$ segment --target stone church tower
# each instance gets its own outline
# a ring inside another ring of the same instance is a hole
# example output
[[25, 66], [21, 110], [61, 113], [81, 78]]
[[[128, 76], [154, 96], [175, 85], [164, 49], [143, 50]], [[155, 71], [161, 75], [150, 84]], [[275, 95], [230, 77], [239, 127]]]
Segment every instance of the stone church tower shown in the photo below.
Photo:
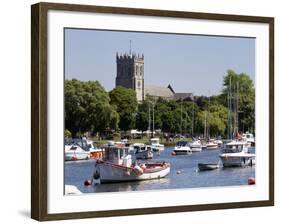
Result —
[[118, 86], [122, 86], [128, 88], [134, 89], [135, 90], [137, 99], [139, 102], [144, 100], [144, 55], [129, 54], [123, 54], [119, 55], [117, 52], [116, 56], [117, 70], [116, 83], [116, 87]]

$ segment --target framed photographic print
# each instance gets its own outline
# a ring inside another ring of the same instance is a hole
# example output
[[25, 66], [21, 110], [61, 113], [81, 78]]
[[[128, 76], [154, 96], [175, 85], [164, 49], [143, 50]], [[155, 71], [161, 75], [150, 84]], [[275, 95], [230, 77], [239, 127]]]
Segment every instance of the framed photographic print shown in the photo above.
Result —
[[247, 16], [144, 9], [46, 3], [32, 4], [32, 47], [31, 51], [32, 63], [32, 192], [32, 218], [42, 221], [50, 220], [179, 212], [274, 205], [274, 18], [268, 17]]

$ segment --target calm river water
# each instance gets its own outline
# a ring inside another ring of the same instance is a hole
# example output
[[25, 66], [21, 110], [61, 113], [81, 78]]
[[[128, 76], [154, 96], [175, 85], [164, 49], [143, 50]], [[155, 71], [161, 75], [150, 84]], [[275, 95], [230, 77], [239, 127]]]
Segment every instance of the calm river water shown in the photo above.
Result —
[[[84, 186], [84, 181], [91, 178], [93, 172], [94, 162], [90, 160], [86, 161], [65, 162], [65, 184], [76, 186], [82, 193], [105, 192], [111, 192], [130, 191], [145, 190], [168, 189], [190, 188], [203, 187], [246, 185], [249, 177], [255, 177], [255, 166], [251, 167], [222, 168], [211, 171], [198, 171], [197, 164], [200, 163], [217, 163], [219, 159], [220, 150], [204, 150], [201, 152], [194, 153], [191, 155], [186, 155], [170, 156], [173, 149], [172, 147], [167, 147], [160, 155], [154, 154], [153, 160], [165, 160], [171, 163], [171, 170], [169, 175], [165, 178], [160, 179], [135, 182], [117, 183], [107, 184], [88, 186]], [[250, 152], [254, 152], [255, 148], [250, 148]]]

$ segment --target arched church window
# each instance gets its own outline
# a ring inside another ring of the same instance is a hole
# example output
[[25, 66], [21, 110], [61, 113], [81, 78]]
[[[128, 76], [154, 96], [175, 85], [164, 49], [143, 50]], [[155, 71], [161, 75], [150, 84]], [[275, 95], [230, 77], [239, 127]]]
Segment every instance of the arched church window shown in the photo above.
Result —
[[139, 73], [139, 66], [136, 65], [136, 70], [135, 74], [138, 75]]

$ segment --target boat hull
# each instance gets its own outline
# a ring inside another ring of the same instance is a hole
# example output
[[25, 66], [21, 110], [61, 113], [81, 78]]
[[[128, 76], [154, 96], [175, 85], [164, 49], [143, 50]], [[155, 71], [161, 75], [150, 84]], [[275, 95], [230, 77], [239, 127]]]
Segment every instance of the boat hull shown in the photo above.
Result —
[[144, 173], [136, 172], [136, 170], [132, 167], [127, 167], [106, 162], [100, 162], [102, 163], [98, 163], [96, 169], [98, 170], [100, 177], [100, 183], [110, 183], [121, 182], [138, 181], [156, 179], [163, 178], [169, 174], [170, 170], [170, 166], [167, 162], [165, 165], [152, 169], [145, 169], [147, 168], [142, 169]]
[[224, 154], [219, 156], [221, 157], [220, 158], [224, 167], [237, 167], [250, 166], [254, 165], [255, 161], [255, 159], [254, 155], [250, 155], [250, 154], [245, 156], [241, 155], [242, 156], [236, 156], [238, 155], [233, 156]]
[[218, 149], [218, 145], [207, 145], [206, 148], [207, 150]]
[[176, 154], [174, 155], [185, 155], [192, 154], [192, 152], [189, 146], [175, 146], [174, 151], [172, 151]]
[[86, 160], [90, 158], [89, 153], [83, 152], [75, 152], [77, 153], [71, 152], [65, 152], [64, 158], [65, 156], [65, 161], [71, 161], [82, 160]]
[[177, 155], [187, 155], [192, 154], [191, 151], [183, 150], [174, 150], [174, 153]]
[[202, 147], [200, 146], [196, 147], [198, 146], [191, 146], [190, 148], [192, 152], [201, 152], [202, 151]]
[[152, 144], [152, 150], [155, 152], [159, 152], [164, 150], [164, 146], [156, 146], [158, 145], [154, 146]]
[[218, 169], [219, 167], [219, 165], [217, 164], [208, 164], [198, 163], [198, 167], [200, 171], [205, 171]]

